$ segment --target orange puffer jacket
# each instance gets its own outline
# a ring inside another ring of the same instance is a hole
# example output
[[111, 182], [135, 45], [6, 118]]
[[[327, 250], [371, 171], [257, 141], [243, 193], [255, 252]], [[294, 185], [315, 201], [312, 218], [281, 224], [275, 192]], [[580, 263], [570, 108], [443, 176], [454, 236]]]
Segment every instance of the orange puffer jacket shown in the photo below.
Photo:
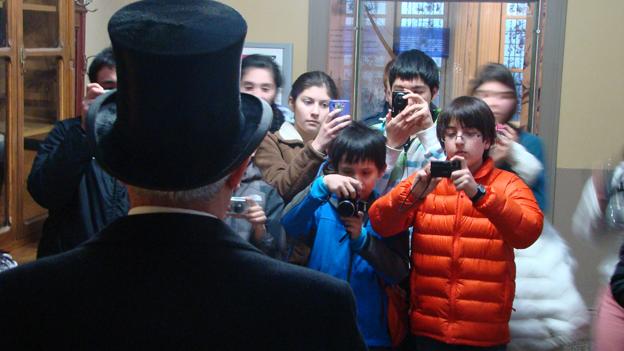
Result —
[[416, 201], [417, 194], [409, 194], [415, 176], [409, 177], [387, 194], [376, 201], [369, 210], [370, 221], [374, 229], [382, 236], [390, 236], [413, 226], [411, 261], [410, 329], [413, 334], [433, 338], [444, 343], [477, 346], [493, 346], [509, 343], [509, 322], [515, 290], [515, 269], [513, 249], [526, 248], [536, 241], [542, 229], [543, 215], [530, 189], [514, 174], [494, 168], [492, 160], [488, 159], [474, 175], [475, 180], [486, 187], [486, 194], [474, 204], [463, 191], [458, 192], [450, 179], [443, 179], [424, 200]]

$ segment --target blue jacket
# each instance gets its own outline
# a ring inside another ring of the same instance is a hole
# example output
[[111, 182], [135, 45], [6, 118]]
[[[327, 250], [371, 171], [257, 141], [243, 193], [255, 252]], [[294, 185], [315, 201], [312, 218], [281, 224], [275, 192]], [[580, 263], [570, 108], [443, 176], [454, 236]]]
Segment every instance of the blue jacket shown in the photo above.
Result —
[[[336, 199], [335, 195], [331, 195], [323, 182], [323, 176], [315, 180], [306, 196], [302, 198], [298, 196], [286, 210], [282, 219], [282, 224], [287, 234], [298, 239], [311, 235], [315, 236], [309, 260], [308, 267], [349, 282], [356, 298], [357, 315], [358, 325], [368, 346], [392, 346], [388, 332], [387, 311], [388, 300], [382, 284], [395, 284], [408, 274], [408, 249], [407, 240], [403, 244], [382, 239], [372, 228], [367, 218], [360, 237], [354, 241], [350, 239], [338, 214], [330, 201], [330, 197]], [[378, 194], [373, 194], [370, 199], [375, 199]], [[398, 236], [407, 239], [407, 235]]]

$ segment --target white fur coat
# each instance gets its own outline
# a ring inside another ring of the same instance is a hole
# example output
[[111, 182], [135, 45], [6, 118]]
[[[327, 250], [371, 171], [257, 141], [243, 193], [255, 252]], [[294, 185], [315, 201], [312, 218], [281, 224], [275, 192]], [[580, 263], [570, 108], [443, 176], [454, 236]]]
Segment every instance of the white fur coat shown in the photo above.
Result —
[[542, 235], [529, 249], [515, 250], [515, 260], [517, 269], [516, 284], [516, 292], [510, 324], [511, 341], [509, 345], [509, 350], [551, 350], [564, 345], [572, 343], [585, 334], [589, 321], [589, 313], [574, 283], [574, 273], [576, 262], [570, 253], [570, 249], [553, 226], [545, 220]]

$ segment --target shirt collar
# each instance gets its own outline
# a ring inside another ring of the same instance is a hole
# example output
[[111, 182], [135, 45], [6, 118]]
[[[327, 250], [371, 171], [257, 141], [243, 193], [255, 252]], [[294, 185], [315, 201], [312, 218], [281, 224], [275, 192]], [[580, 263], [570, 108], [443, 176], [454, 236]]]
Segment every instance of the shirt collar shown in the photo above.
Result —
[[154, 213], [182, 213], [198, 215], [210, 217], [218, 219], [218, 217], [210, 213], [201, 211], [182, 208], [169, 207], [163, 206], [137, 206], [129, 210], [128, 215], [134, 215]]

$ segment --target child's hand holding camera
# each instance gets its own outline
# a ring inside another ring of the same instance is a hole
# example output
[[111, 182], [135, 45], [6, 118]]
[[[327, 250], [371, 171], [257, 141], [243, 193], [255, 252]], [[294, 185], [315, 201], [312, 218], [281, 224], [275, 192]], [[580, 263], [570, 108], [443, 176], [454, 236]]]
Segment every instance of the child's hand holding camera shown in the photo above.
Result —
[[463, 190], [471, 199], [477, 192], [477, 184], [471, 172], [467, 166], [466, 160], [463, 157], [455, 155], [457, 156], [452, 157], [451, 160], [459, 160], [461, 163], [461, 169], [455, 171], [451, 173], [450, 179], [452, 180], [455, 187], [458, 191]]
[[420, 131], [428, 128], [433, 125], [433, 121], [429, 107], [429, 103], [419, 95], [406, 90], [400, 98], [408, 100], [405, 108], [392, 118], [393, 111], [389, 111], [386, 117], [386, 125], [385, 129], [387, 137], [387, 144], [393, 148], [399, 148], [408, 141], [409, 137]]
[[347, 232], [352, 240], [358, 239], [360, 237], [363, 225], [364, 212], [359, 211], [357, 216], [347, 217], [340, 217], [342, 222], [345, 227]]
[[361, 183], [357, 180], [350, 177], [337, 174], [331, 174], [323, 177], [323, 182], [330, 192], [336, 194], [340, 198], [356, 199], [358, 195], [362, 188]]

